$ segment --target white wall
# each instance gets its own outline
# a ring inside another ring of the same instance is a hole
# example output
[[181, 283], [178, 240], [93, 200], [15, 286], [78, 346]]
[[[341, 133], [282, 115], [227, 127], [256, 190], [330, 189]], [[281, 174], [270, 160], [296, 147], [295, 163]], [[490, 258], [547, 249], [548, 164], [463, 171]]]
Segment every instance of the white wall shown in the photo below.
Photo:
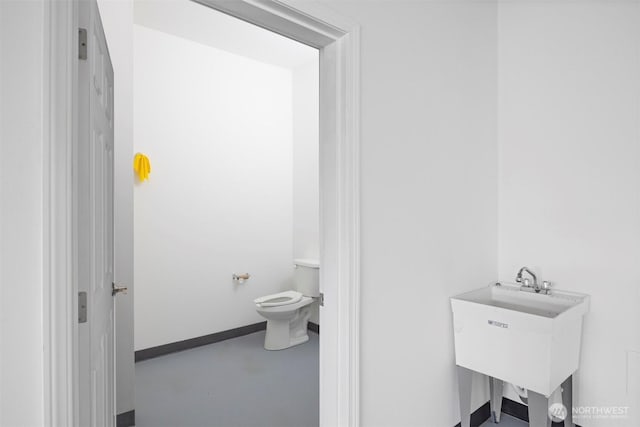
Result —
[[[291, 71], [230, 54], [214, 48], [136, 25], [135, 30], [134, 105], [135, 150], [149, 155], [153, 169], [149, 181], [136, 185], [135, 192], [135, 349], [141, 349], [230, 329], [265, 320], [255, 311], [254, 298], [290, 288], [292, 272], [292, 211], [293, 171], [292, 158]], [[252, 278], [240, 286], [231, 280], [232, 273], [250, 272]]]
[[43, 202], [44, 180], [42, 167], [44, 163], [43, 117], [44, 47], [43, 40], [44, 4], [40, 1], [0, 1], [0, 426], [38, 426], [44, 423], [43, 296], [44, 206]]
[[[293, 259], [306, 258], [319, 259], [319, 59], [317, 55], [315, 59], [292, 70], [293, 169]], [[319, 316], [317, 303], [313, 303], [310, 321], [319, 324]]]
[[116, 336], [116, 410], [118, 414], [133, 410], [135, 406], [133, 304], [134, 295], [133, 258], [133, 175], [132, 171], [133, 145], [133, 8], [132, 2], [121, 0], [98, 0], [99, 8], [114, 70], [114, 116], [115, 130], [114, 169], [114, 277], [117, 282], [128, 287], [128, 294], [119, 294], [115, 300]]
[[308, 258], [319, 259], [319, 57], [316, 60], [292, 69], [292, 81], [293, 161], [293, 258]]
[[[461, 291], [484, 285], [496, 279], [497, 251], [496, 40], [496, 4], [489, 2], [423, 2], [405, 1], [383, 2], [332, 1], [327, 4], [338, 13], [351, 17], [361, 25], [362, 111], [361, 177], [362, 182], [361, 409], [361, 424], [365, 426], [454, 426], [459, 420], [449, 297]], [[487, 391], [475, 395], [475, 407], [486, 402]]]
[[150, 28], [200, 43], [238, 55], [285, 68], [293, 68], [314, 60], [317, 56], [317, 50], [270, 31], [217, 11], [191, 0], [144, 0], [135, 2], [135, 23]]
[[640, 391], [640, 375], [632, 376], [631, 371], [640, 372], [639, 357], [634, 364], [627, 365], [628, 350], [640, 351], [640, 272], [637, 268], [640, 249], [640, 3], [623, 1], [559, 2], [501, 2], [499, 12], [499, 150], [500, 154], [499, 245], [499, 280], [513, 280], [519, 267], [527, 265], [560, 288], [591, 294], [591, 311], [585, 319], [581, 365], [576, 381], [575, 404], [585, 406], [631, 406], [630, 418], [616, 420], [576, 420], [582, 426], [623, 426], [640, 425], [640, 394], [627, 394], [627, 389]]

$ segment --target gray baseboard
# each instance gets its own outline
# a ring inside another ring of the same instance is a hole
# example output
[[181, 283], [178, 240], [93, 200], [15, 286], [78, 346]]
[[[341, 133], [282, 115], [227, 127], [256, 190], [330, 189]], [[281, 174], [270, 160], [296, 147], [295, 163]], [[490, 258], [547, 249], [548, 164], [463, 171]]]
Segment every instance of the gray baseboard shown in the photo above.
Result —
[[[504, 413], [526, 422], [529, 422], [528, 407], [522, 403], [514, 401], [503, 396], [502, 409], [502, 413]], [[563, 427], [565, 423], [556, 422], [552, 422], [552, 427]], [[574, 423], [575, 427], [580, 427], [580, 425]]]
[[[522, 403], [514, 401], [503, 396], [502, 409], [502, 413], [508, 415], [526, 422], [529, 422], [528, 411], [528, 407]], [[477, 427], [479, 426], [490, 418], [490, 403], [486, 402], [485, 404], [472, 413], [470, 423], [471, 427]], [[553, 427], [563, 427], [564, 423], [551, 422]], [[460, 427], [462, 423], [458, 423], [455, 427]], [[581, 427], [577, 424], [575, 424], [576, 427]], [[499, 424], [495, 425], [499, 427]]]
[[123, 413], [117, 415], [116, 420], [116, 426], [119, 427], [128, 427], [135, 426], [135, 410], [132, 410], [127, 412]]
[[261, 322], [245, 326], [185, 340], [141, 350], [135, 351], [135, 362], [141, 361], [169, 354], [194, 348], [214, 343], [221, 341], [246, 335], [266, 329], [266, 321]]
[[308, 330], [309, 330], [316, 333], [316, 334], [320, 334], [319, 333], [320, 326], [317, 324], [312, 322], [308, 322]]
[[502, 412], [512, 416], [523, 421], [529, 422], [528, 411], [528, 406], [525, 405], [519, 402], [514, 401], [503, 396], [502, 407]]
[[[490, 417], [490, 406], [489, 402], [487, 402], [472, 413], [470, 418], [470, 423], [471, 427], [478, 427]], [[455, 427], [461, 427], [461, 423], [457, 423]]]

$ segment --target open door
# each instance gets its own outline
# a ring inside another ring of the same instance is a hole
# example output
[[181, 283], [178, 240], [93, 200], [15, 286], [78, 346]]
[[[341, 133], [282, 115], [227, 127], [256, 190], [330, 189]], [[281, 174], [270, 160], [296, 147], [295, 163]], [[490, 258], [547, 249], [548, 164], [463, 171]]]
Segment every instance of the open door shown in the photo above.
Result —
[[114, 348], [114, 317], [113, 286], [114, 236], [113, 232], [114, 212], [113, 182], [114, 178], [114, 117], [113, 113], [114, 75], [96, 0], [80, 0], [79, 4], [78, 107], [78, 126], [76, 170], [77, 193], [76, 218], [77, 222], [78, 253], [79, 325], [78, 355], [79, 367], [79, 426], [111, 426], [115, 425]]

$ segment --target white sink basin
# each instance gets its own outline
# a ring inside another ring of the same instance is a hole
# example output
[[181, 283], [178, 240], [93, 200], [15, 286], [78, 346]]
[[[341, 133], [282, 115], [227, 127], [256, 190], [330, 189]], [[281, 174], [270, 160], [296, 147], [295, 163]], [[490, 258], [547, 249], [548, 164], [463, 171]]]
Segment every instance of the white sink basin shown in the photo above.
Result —
[[582, 318], [589, 308], [589, 295], [555, 290], [549, 295], [522, 291], [519, 284], [496, 284], [452, 297], [451, 302], [453, 312], [456, 361], [457, 365], [512, 383], [544, 395], [549, 396], [564, 380], [578, 369], [582, 329]]

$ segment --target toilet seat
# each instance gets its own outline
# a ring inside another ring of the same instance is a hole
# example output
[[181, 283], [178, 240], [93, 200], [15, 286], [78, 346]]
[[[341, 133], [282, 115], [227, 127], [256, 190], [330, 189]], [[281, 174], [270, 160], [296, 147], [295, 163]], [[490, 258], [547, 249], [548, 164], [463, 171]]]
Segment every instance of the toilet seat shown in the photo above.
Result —
[[289, 290], [291, 291], [286, 291], [261, 297], [254, 300], [255, 304], [261, 307], [271, 307], [282, 306], [297, 303], [302, 299], [303, 295], [299, 292]]

